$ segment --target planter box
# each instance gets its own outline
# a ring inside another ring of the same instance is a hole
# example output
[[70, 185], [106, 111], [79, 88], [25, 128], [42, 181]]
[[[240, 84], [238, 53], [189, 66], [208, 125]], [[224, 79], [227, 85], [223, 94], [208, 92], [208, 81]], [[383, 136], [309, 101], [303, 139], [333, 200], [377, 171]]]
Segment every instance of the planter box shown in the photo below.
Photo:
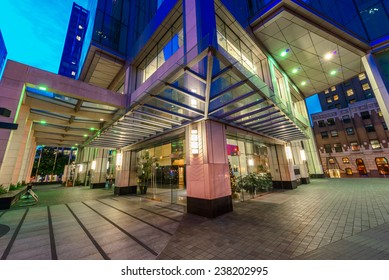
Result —
[[25, 193], [27, 189], [27, 187], [23, 187], [17, 190], [9, 191], [8, 193], [0, 195], [0, 210], [10, 209], [10, 207], [20, 199], [21, 195]]
[[121, 187], [115, 186], [114, 189], [114, 193], [115, 195], [119, 195], [136, 194], [137, 192], [137, 187], [136, 185], [134, 186], [127, 186]]

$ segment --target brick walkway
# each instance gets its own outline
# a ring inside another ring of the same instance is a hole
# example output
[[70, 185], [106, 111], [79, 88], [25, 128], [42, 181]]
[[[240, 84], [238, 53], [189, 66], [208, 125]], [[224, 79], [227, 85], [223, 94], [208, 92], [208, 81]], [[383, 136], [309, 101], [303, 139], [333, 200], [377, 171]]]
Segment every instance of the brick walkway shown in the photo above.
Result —
[[61, 189], [52, 188], [37, 191], [42, 200], [38, 206], [26, 208], [16, 206], [11, 210], [0, 212], [0, 259], [206, 259], [389, 259], [389, 179], [323, 179], [313, 180], [311, 185], [298, 186], [298, 189], [270, 194], [246, 202], [234, 203], [234, 212], [212, 220], [184, 213], [182, 207], [135, 197], [125, 196], [120, 197], [114, 196], [108, 190], [90, 190], [85, 188]]

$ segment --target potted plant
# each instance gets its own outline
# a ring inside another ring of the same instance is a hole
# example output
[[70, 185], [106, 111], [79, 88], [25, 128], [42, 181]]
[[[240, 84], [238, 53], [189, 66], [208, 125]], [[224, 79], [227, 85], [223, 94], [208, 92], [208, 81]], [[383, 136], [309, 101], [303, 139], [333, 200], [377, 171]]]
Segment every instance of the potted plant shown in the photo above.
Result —
[[240, 189], [238, 185], [237, 179], [234, 173], [233, 173], [231, 165], [229, 161], [228, 160], [229, 170], [230, 178], [231, 194], [233, 199], [235, 200], [239, 200], [240, 198]]

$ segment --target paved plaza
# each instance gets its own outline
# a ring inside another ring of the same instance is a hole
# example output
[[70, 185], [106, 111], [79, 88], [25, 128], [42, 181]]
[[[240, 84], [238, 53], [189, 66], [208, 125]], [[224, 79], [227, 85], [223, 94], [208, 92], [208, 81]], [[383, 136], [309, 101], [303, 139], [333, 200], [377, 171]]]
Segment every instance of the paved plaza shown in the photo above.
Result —
[[114, 196], [111, 190], [93, 190], [86, 188], [70, 188], [41, 186], [36, 189], [40, 199], [39, 205], [29, 207], [17, 204], [7, 211], [0, 211], [0, 259], [200, 259], [389, 259], [389, 179], [362, 179], [315, 179], [308, 185], [303, 185], [294, 190], [278, 191], [248, 201], [234, 203], [234, 212], [212, 219], [186, 214], [184, 206], [164, 203], [134, 196]]

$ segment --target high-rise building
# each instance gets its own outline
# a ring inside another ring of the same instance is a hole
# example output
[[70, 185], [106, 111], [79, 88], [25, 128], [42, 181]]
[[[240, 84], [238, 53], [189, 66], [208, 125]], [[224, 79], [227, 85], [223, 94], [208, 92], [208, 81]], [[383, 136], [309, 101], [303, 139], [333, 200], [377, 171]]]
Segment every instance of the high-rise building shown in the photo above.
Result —
[[6, 62], [7, 56], [7, 51], [5, 43], [0, 29], [0, 79], [1, 81], [2, 74], [4, 70]]
[[[386, 62], [388, 29], [387, 1], [322, 1], [202, 0], [91, 0], [87, 9], [90, 13], [77, 74], [81, 88], [85, 86], [89, 91], [68, 92], [71, 88], [56, 89], [60, 83], [46, 85], [52, 95], [39, 89], [38, 81], [28, 83], [38, 85], [29, 91], [26, 105], [37, 116], [47, 116], [46, 125], [55, 125], [50, 133], [56, 133], [72, 139], [69, 130], [78, 137], [85, 132], [85, 138], [77, 140], [79, 150], [75, 172], [80, 180], [85, 180], [90, 172], [93, 186], [103, 184], [105, 176], [114, 176], [117, 193], [133, 192], [140, 188], [143, 195], [174, 203], [185, 203], [190, 213], [213, 217], [232, 210], [230, 174], [241, 177], [251, 174], [271, 173], [274, 188], [294, 188], [303, 183], [309, 183], [310, 176], [319, 176], [323, 173], [305, 107], [305, 98], [343, 82], [365, 71], [384, 119], [389, 121], [389, 97], [385, 84], [387, 77], [381, 67]], [[57, 104], [50, 112], [45, 112], [37, 98]], [[47, 138], [39, 137], [33, 141], [43, 145]], [[34, 119], [34, 129], [43, 129]], [[98, 96], [92, 94], [93, 88], [102, 93]], [[81, 125], [84, 120], [93, 130]]]
[[73, 3], [72, 9], [63, 51], [62, 56], [60, 63], [58, 74], [68, 77], [72, 78], [76, 78], [80, 65], [81, 54], [86, 32], [88, 21], [89, 12], [85, 9], [75, 3]]

